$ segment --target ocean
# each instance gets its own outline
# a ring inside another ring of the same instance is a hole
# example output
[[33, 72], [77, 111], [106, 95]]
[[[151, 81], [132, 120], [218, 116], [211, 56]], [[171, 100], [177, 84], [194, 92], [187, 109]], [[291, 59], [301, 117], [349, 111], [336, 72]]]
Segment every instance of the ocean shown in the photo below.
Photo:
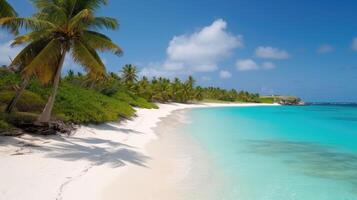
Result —
[[[210, 193], [209, 197], [204, 199], [217, 200], [335, 200], [357, 200], [357, 105], [312, 105], [310, 106], [282, 106], [203, 108], [193, 109], [186, 112], [190, 123], [185, 123], [180, 128], [180, 132], [189, 135], [203, 150], [209, 157], [211, 161], [210, 172], [202, 173], [202, 176], [209, 176], [210, 185], [205, 183], [195, 185], [186, 199], [202, 199], [199, 194]], [[197, 172], [203, 170], [198, 168]]]

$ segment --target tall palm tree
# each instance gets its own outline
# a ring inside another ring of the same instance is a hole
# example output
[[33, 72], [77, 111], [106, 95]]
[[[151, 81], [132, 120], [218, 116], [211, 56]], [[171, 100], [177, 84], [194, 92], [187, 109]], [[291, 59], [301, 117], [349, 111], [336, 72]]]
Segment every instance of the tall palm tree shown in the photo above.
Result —
[[[17, 14], [13, 7], [5, 0], [0, 0], [0, 18], [12, 18], [17, 17]], [[16, 34], [18, 33], [18, 29], [17, 29], [16, 25], [12, 24], [7, 24], [5, 25], [1, 25], [2, 28], [8, 29], [11, 33]]]
[[137, 73], [138, 73], [136, 66], [135, 66], [131, 64], [127, 64], [123, 67], [122, 72], [122, 77], [123, 81], [126, 85], [131, 86], [137, 81], [138, 77]]
[[119, 46], [112, 42], [110, 38], [94, 30], [102, 28], [113, 29], [117, 29], [118, 23], [116, 19], [108, 17], [99, 17], [95, 16], [95, 12], [103, 5], [107, 4], [107, 0], [32, 0], [39, 12], [32, 17], [28, 18], [6, 18], [0, 19], [0, 25], [15, 24], [31, 31], [26, 34], [15, 38], [13, 45], [28, 43], [26, 47], [16, 56], [11, 65], [21, 67], [24, 79], [35, 75], [43, 84], [52, 84], [52, 91], [47, 103], [43, 111], [37, 120], [37, 123], [49, 123], [59, 84], [62, 68], [66, 55], [70, 53], [75, 62], [81, 65], [87, 71], [90, 78], [97, 79], [106, 75], [105, 67], [98, 54], [97, 51], [109, 51], [115, 54], [120, 55], [122, 51]]

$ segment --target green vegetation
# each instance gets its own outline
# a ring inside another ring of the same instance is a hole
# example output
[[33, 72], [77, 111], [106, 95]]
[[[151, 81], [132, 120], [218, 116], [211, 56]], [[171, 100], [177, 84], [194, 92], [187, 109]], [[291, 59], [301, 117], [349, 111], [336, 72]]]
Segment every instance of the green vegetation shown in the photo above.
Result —
[[105, 75], [105, 67], [97, 52], [100, 51], [108, 51], [120, 56], [122, 50], [105, 35], [96, 31], [103, 28], [115, 30], [118, 26], [117, 20], [109, 17], [99, 17], [95, 15], [97, 10], [108, 1], [103, 0], [50, 1], [36, 0], [31, 0], [39, 12], [30, 17], [23, 18], [19, 17], [5, 17], [0, 19], [0, 25], [5, 26], [9, 26], [16, 25], [16, 28], [25, 28], [29, 32], [14, 39], [12, 46], [21, 45], [26, 44], [25, 48], [16, 56], [10, 65], [20, 71], [24, 80], [21, 88], [12, 100], [6, 111], [10, 113], [12, 108], [20, 96], [30, 78], [35, 76], [44, 84], [48, 84], [53, 85], [52, 90], [45, 107], [36, 122], [45, 124], [50, 122], [51, 116], [57, 93], [63, 65], [66, 55], [70, 53], [71, 57], [88, 72], [88, 78], [95, 80], [102, 79]]
[[[157, 108], [157, 106], [134, 94], [122, 87], [122, 85], [110, 79], [102, 81], [94, 86], [92, 82], [88, 77], [73, 75], [72, 72], [61, 80], [54, 110], [54, 119], [77, 123], [99, 123], [109, 121], [116, 121], [134, 116], [135, 111], [132, 107], [153, 108]], [[45, 100], [50, 94], [50, 87], [45, 87], [36, 79], [32, 79], [29, 83], [29, 85], [17, 102], [14, 112], [10, 114], [3, 114], [0, 119], [3, 123], [8, 122], [15, 125], [26, 122], [33, 122], [41, 111], [45, 105]], [[4, 68], [0, 69], [0, 79], [5, 81], [0, 82], [0, 108], [3, 109], [9, 102], [14, 94], [13, 86], [20, 83], [19, 75], [12, 72]], [[107, 94], [110, 89], [116, 92]], [[24, 121], [18, 120], [24, 117]]]
[[134, 110], [127, 102], [123, 101], [119, 101], [114, 98], [109, 97], [97, 92], [94, 90], [71, 85], [71, 84], [65, 82], [61, 84], [56, 102], [55, 112], [58, 117], [65, 121], [69, 121], [77, 123], [98, 123], [108, 121], [115, 121], [121, 118], [131, 118], [134, 114]]
[[261, 103], [275, 103], [275, 98], [270, 96], [261, 96], [259, 99]]
[[276, 95], [272, 96], [261, 96], [260, 98], [260, 102], [263, 103], [277, 103], [285, 105], [294, 105], [302, 103], [300, 98], [293, 96], [285, 96]]
[[[45, 101], [41, 98], [41, 96], [37, 94], [30, 91], [25, 91], [19, 99], [16, 105], [16, 109], [21, 112], [34, 112], [39, 113], [45, 105]], [[0, 103], [4, 104], [8, 104], [11, 100], [15, 93], [14, 91], [1, 91], [0, 94]]]

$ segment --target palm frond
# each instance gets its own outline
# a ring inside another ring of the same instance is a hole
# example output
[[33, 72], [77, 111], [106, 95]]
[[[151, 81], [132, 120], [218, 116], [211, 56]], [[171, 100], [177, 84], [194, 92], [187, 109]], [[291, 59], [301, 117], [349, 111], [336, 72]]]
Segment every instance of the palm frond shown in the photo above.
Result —
[[[16, 12], [10, 4], [5, 0], [0, 0], [0, 18], [9, 17], [17, 17], [17, 13]], [[8, 29], [11, 33], [16, 34], [18, 34], [18, 27], [14, 24], [10, 24], [12, 23], [8, 24], [1, 25], [2, 28]]]
[[108, 0], [78, 0], [76, 1], [75, 12], [77, 12], [81, 10], [86, 8], [92, 11], [96, 11], [100, 6], [105, 5], [108, 3]]
[[100, 75], [105, 74], [105, 67], [98, 56], [92, 52], [94, 51], [90, 49], [90, 48], [83, 43], [79, 41], [75, 41], [72, 48], [72, 56], [75, 62], [76, 62], [83, 66], [88, 73], [94, 75]]
[[18, 28], [22, 28], [22, 27], [26, 29], [37, 30], [52, 28], [56, 28], [56, 26], [52, 23], [50, 21], [42, 20], [34, 18], [28, 18], [10, 17], [5, 17], [0, 19], [0, 25], [4, 26], [8, 26], [9, 25], [14, 26]]
[[47, 44], [37, 55], [30, 63], [30, 64], [25, 67], [22, 72], [23, 76], [27, 77], [31, 77], [33, 75], [37, 76], [43, 84], [44, 83], [49, 83], [52, 79], [57, 69], [56, 67], [58, 64], [62, 54], [62, 44], [59, 40], [55, 39], [54, 39], [47, 43]]
[[91, 31], [84, 31], [82, 41], [92, 48], [97, 50], [104, 51], [109, 51], [119, 56], [120, 55], [123, 53], [122, 49], [112, 41], [111, 40], [111, 39], [103, 34], [97, 32]]
[[50, 21], [55, 24], [60, 25], [66, 22], [68, 19], [66, 12], [66, 10], [61, 6], [60, 1], [61, 0], [31, 0], [31, 1], [38, 9], [40, 11], [33, 16], [37, 18]]
[[40, 39], [41, 40], [34, 41], [29, 44], [23, 49], [22, 49], [20, 53], [15, 57], [10, 65], [10, 69], [11, 68], [15, 71], [22, 71], [24, 67], [28, 65], [42, 50], [46, 46], [49, 41], [48, 40]]
[[6, 0], [0, 0], [0, 18], [7, 17], [16, 17], [17, 15], [16, 11], [13, 8]]
[[92, 16], [92, 15], [91, 11], [87, 9], [83, 9], [73, 17], [70, 20], [68, 24], [68, 28], [71, 30], [79, 26], [85, 26], [88, 21], [89, 21]]
[[11, 45], [12, 46], [20, 45], [24, 43], [25, 43], [42, 39], [47, 38], [51, 35], [51, 31], [47, 30], [42, 30], [38, 31], [34, 31], [27, 34], [16, 37]]
[[115, 30], [119, 28], [119, 24], [117, 20], [117, 19], [109, 17], [96, 17], [94, 18], [89, 23], [89, 28], [96, 29], [100, 29], [104, 28], [110, 30]]

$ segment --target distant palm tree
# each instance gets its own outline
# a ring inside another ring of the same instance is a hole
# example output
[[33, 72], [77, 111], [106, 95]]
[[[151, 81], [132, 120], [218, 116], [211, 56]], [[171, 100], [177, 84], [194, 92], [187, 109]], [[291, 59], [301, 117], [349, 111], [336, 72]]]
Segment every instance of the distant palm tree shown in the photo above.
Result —
[[172, 94], [173, 100], [178, 101], [176, 102], [181, 102], [182, 100], [182, 83], [180, 79], [176, 77], [175, 79], [174, 77], [174, 80], [172, 84]]
[[99, 7], [108, 2], [105, 0], [31, 0], [40, 12], [29, 18], [6, 18], [0, 19], [0, 25], [14, 24], [32, 31], [15, 39], [13, 45], [29, 43], [17, 56], [10, 65], [17, 66], [22, 69], [22, 74], [25, 79], [35, 75], [42, 83], [47, 84], [49, 83], [53, 85], [52, 92], [44, 109], [37, 121], [39, 123], [49, 123], [59, 84], [62, 68], [66, 55], [70, 52], [75, 62], [83, 66], [88, 73], [88, 76], [96, 80], [100, 77], [105, 76], [106, 72], [105, 67], [98, 54], [97, 51], [110, 51], [118, 55], [122, 54], [122, 50], [106, 36], [93, 30], [101, 28], [114, 29], [118, 28], [118, 23], [116, 19], [107, 17], [96, 17], [95, 13]]
[[150, 84], [150, 82], [146, 76], [143, 76], [141, 80], [139, 81], [137, 85], [138, 85], [136, 93], [137, 93], [137, 95], [142, 97], [146, 99], [147, 100], [151, 101], [152, 95], [152, 88]]
[[123, 67], [122, 72], [122, 79], [125, 84], [129, 86], [131, 86], [136, 82], [137, 82], [138, 77], [137, 73], [138, 73], [136, 66], [135, 66], [131, 64], [127, 64]]
[[[13, 7], [5, 0], [0, 0], [0, 19], [3, 18], [12, 18], [17, 17], [17, 14]], [[4, 28], [8, 29], [11, 33], [16, 34], [18, 33], [18, 29], [16, 25], [14, 24], [8, 23], [10, 24], [2, 25], [0, 26], [3, 28]]]
[[157, 80], [153, 81], [153, 100], [161, 102], [166, 102], [170, 100], [172, 92], [171, 91], [171, 85], [170, 80], [165, 78], [159, 77]]

